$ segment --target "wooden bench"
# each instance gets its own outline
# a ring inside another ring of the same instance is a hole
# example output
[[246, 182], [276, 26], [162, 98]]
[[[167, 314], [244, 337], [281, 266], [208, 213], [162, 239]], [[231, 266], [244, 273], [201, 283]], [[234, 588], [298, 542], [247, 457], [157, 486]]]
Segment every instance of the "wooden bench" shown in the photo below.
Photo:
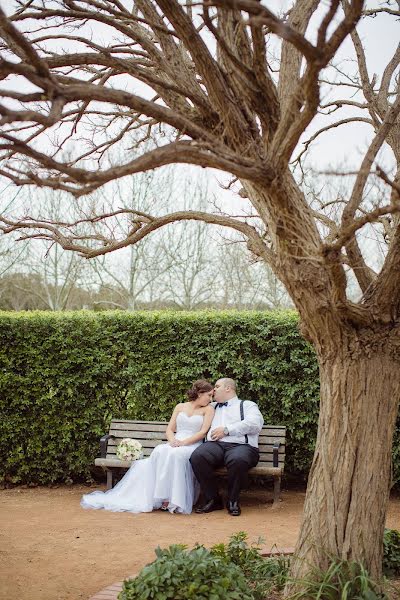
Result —
[[[95, 465], [103, 468], [107, 474], [107, 489], [111, 489], [114, 484], [116, 474], [129, 468], [132, 463], [119, 460], [116, 456], [116, 448], [122, 438], [130, 438], [139, 440], [142, 444], [144, 457], [148, 457], [156, 446], [167, 441], [166, 434], [167, 422], [153, 421], [123, 420], [113, 419], [110, 426], [109, 433], [100, 438], [100, 447], [101, 457], [95, 460]], [[260, 478], [274, 478], [274, 507], [278, 504], [280, 496], [281, 480], [284, 468], [286, 436], [286, 426], [276, 426], [264, 425], [259, 437], [260, 460], [256, 467], [252, 468], [249, 472], [250, 476]], [[227, 472], [224, 468], [217, 471], [221, 475]]]

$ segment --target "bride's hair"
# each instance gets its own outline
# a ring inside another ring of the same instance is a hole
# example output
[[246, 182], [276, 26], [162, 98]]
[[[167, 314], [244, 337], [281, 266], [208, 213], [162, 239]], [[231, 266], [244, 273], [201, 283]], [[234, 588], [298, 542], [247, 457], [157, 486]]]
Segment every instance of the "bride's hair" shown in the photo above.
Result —
[[201, 393], [208, 392], [212, 391], [214, 386], [204, 379], [199, 379], [194, 382], [189, 390], [187, 390], [186, 394], [189, 401], [195, 401]]

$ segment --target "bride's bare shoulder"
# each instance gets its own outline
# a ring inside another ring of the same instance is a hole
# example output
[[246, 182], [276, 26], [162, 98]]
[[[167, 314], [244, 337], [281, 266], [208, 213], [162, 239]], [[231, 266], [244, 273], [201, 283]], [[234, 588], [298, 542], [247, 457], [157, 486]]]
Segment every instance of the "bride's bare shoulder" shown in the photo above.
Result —
[[191, 404], [190, 402], [184, 402], [177, 404], [176, 407], [177, 410], [180, 411], [187, 409]]

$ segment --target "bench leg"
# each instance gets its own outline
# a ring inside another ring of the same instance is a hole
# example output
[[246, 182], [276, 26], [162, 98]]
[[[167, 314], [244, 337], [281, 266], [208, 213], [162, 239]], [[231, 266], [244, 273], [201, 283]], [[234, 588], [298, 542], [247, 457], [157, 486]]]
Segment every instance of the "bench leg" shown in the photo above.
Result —
[[279, 507], [280, 497], [281, 481], [281, 477], [275, 477], [274, 480], [274, 496], [272, 508], [274, 509]]
[[108, 490], [112, 489], [113, 485], [113, 473], [111, 470], [107, 470], [107, 490]]

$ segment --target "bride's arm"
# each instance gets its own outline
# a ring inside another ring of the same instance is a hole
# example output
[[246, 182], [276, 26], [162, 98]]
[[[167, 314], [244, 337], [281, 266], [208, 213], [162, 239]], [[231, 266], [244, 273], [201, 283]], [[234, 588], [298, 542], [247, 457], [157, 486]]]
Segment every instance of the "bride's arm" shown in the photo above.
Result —
[[192, 436], [183, 440], [181, 440], [180, 445], [185, 446], [190, 445], [199, 441], [203, 439], [206, 435], [210, 427], [215, 413], [215, 409], [209, 405], [206, 407], [204, 415], [202, 427], [200, 431]]
[[175, 434], [177, 426], [176, 425], [176, 420], [177, 416], [181, 410], [182, 404], [181, 402], [180, 404], [176, 405], [172, 414], [169, 422], [166, 429], [166, 436], [169, 443], [173, 443], [175, 440]]

